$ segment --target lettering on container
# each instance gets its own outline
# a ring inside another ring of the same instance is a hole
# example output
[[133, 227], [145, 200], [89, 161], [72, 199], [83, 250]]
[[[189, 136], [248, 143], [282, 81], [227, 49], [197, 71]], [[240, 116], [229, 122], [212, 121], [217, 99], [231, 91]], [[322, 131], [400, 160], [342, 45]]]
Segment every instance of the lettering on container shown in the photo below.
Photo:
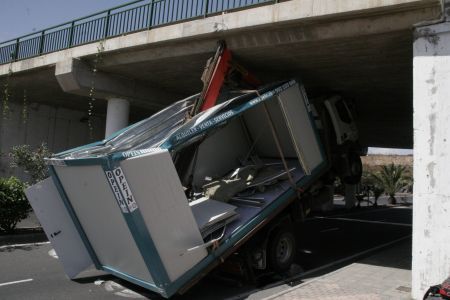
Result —
[[132, 193], [128, 183], [122, 170], [119, 166], [112, 171], [116, 182], [123, 196], [125, 202], [128, 208], [129, 212], [132, 212], [138, 208], [137, 204]]
[[122, 155], [125, 158], [129, 158], [145, 154], [150, 153], [156, 153], [164, 151], [158, 148], [146, 148], [148, 149], [135, 150], [123, 152]]
[[128, 213], [127, 206], [124, 200], [120, 191], [117, 183], [115, 179], [114, 175], [112, 171], [105, 171], [105, 172], [108, 182], [112, 189], [114, 195], [123, 213]]

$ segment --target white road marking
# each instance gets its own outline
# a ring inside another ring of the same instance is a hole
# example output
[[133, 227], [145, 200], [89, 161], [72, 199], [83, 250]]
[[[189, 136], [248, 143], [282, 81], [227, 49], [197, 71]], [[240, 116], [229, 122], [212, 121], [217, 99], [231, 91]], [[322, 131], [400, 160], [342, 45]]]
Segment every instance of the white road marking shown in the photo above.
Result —
[[359, 257], [378, 250], [389, 246], [412, 237], [411, 236], [413, 235], [408, 235], [403, 237], [402, 237], [392, 241], [363, 251], [344, 258], [337, 260], [325, 265], [309, 270], [308, 271], [301, 274], [298, 274], [302, 277], [303, 277], [316, 272], [345, 262], [351, 260], [355, 259]]
[[318, 217], [320, 216], [314, 218], [318, 219], [337, 220], [354, 222], [365, 223], [379, 224], [388, 225], [401, 226], [408, 227], [412, 227], [412, 224], [398, 223], [391, 222], [377, 221], [366, 220], [356, 219], [333, 217]]
[[[388, 207], [384, 208], [379, 208], [371, 210], [365, 211], [354, 211], [354, 212], [339, 214], [333, 216], [335, 217], [346, 217], [356, 215], [363, 215], [376, 213], [386, 211], [388, 211], [399, 207]], [[315, 218], [310, 218], [313, 219]]]
[[28, 278], [30, 279], [27, 279], [15, 281], [3, 283], [0, 283], [0, 287], [3, 286], [11, 285], [15, 284], [29, 282], [34, 280], [32, 278]]

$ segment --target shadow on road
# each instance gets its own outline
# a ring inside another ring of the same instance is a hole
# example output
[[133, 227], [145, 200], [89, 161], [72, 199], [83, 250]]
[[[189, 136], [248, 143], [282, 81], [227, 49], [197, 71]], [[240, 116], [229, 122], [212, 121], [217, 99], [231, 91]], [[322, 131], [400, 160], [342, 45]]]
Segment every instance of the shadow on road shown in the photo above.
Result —
[[31, 251], [35, 250], [39, 248], [39, 245], [30, 245], [16, 246], [18, 245], [12, 246], [7, 246], [9, 245], [1, 247], [0, 248], [0, 253], [6, 252], [10, 253], [11, 252], [22, 250], [20, 251]]

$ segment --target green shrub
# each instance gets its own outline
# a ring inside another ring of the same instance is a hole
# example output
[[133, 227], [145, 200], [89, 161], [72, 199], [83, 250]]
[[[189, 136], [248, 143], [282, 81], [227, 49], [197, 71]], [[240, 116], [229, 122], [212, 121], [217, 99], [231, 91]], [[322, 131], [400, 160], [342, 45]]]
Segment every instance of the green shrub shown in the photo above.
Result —
[[396, 200], [395, 195], [410, 184], [411, 178], [405, 174], [406, 168], [405, 166], [398, 165], [392, 164], [386, 166], [382, 166], [380, 171], [372, 175], [374, 181], [380, 188], [384, 190], [384, 193], [389, 196], [389, 202], [392, 204], [396, 204]]
[[25, 184], [15, 177], [8, 178], [0, 178], [0, 231], [8, 232], [12, 232], [15, 228], [18, 222], [26, 218], [30, 210], [30, 206], [28, 201], [24, 193]]
[[384, 186], [380, 184], [380, 183], [376, 178], [376, 174], [378, 174], [373, 171], [369, 171], [365, 170], [362, 175], [361, 184], [364, 187], [369, 191], [369, 195], [373, 196], [374, 200], [373, 206], [378, 206], [377, 202], [379, 198], [384, 192]]
[[9, 154], [12, 161], [11, 163], [11, 167], [19, 167], [24, 169], [25, 173], [28, 173], [31, 177], [31, 184], [36, 183], [48, 177], [48, 169], [45, 163], [44, 158], [48, 157], [52, 154], [48, 149], [45, 143], [40, 145], [40, 146], [33, 150], [29, 145], [21, 145], [12, 147], [10, 154]]

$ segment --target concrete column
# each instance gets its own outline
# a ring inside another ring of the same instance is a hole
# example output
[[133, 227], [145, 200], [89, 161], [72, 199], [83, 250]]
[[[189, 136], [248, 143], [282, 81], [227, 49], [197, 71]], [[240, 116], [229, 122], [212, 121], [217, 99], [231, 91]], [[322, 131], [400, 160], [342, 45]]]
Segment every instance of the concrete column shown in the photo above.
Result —
[[416, 29], [413, 50], [414, 57], [413, 63], [414, 149], [413, 243], [412, 282], [412, 295], [414, 299], [422, 299], [424, 293], [429, 286], [441, 283], [446, 277], [450, 276], [450, 83], [450, 23], [441, 23]]
[[354, 207], [355, 207], [357, 199], [356, 198], [356, 185], [353, 185], [345, 184], [345, 199], [344, 197], [345, 205], [346, 209], [350, 209]]
[[123, 99], [115, 98], [111, 98], [107, 100], [107, 109], [106, 122], [105, 137], [107, 137], [113, 133], [127, 126], [129, 119], [129, 101]]

